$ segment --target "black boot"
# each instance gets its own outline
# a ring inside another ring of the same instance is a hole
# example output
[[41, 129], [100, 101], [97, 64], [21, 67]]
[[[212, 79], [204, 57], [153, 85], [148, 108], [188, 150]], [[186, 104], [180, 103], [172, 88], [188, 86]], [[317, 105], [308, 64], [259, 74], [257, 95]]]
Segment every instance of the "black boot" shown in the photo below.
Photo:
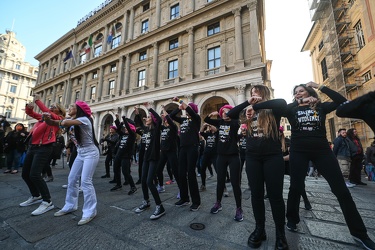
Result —
[[253, 248], [259, 248], [261, 245], [262, 241], [265, 241], [266, 239], [266, 233], [264, 227], [265, 226], [262, 226], [256, 225], [256, 227], [254, 231], [251, 234], [248, 239], [248, 245]]
[[289, 249], [287, 241], [285, 236], [285, 232], [284, 223], [283, 225], [277, 226], [276, 227], [276, 237], [275, 250], [287, 250]]

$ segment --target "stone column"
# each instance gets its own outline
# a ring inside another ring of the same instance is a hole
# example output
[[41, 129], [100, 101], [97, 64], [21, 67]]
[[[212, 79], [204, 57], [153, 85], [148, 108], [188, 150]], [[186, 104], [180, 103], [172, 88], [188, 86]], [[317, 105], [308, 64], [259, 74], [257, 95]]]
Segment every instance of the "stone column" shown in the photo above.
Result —
[[104, 72], [105, 68], [104, 66], [100, 66], [99, 73], [98, 89], [97, 94], [96, 100], [99, 101], [100, 101], [102, 96], [103, 96], [103, 95], [102, 91], [103, 93], [104, 76]]
[[42, 78], [42, 67], [41, 63], [38, 67], [37, 84], [38, 83], [40, 83]]
[[[58, 54], [57, 68], [56, 75], [60, 74], [61, 70], [61, 64], [62, 58], [61, 57], [61, 53]], [[39, 78], [39, 75], [38, 76]]]
[[188, 36], [188, 67], [186, 77], [188, 79], [193, 79], [194, 77], [194, 32], [193, 28], [189, 28], [188, 30], [187, 28]]
[[57, 85], [54, 85], [53, 88], [52, 99], [52, 103], [55, 103], [56, 101], [56, 95]]
[[42, 92], [42, 98], [41, 98], [43, 103], [46, 105], [48, 105], [46, 103], [47, 89], [44, 89]]
[[159, 28], [161, 23], [161, 0], [156, 0], [156, 21], [155, 19], [156, 28]]
[[119, 63], [118, 68], [119, 68], [117, 76], [117, 80], [115, 84], [116, 84], [115, 92], [115, 96], [120, 96], [121, 94], [121, 88], [123, 84], [124, 78], [124, 60], [125, 60], [124, 56], [121, 55], [119, 59]]
[[129, 93], [130, 85], [130, 54], [127, 54], [126, 57], [126, 62], [124, 78], [123, 89], [122, 94], [124, 95], [128, 93]]
[[190, 4], [189, 2], [191, 12], [194, 12], [195, 10], [195, 0], [190, 0]]
[[236, 105], [240, 104], [246, 101], [246, 93], [245, 95], [246, 84], [241, 84], [243, 85], [239, 85], [235, 86], [237, 97], [237, 101]]
[[158, 45], [156, 41], [154, 44], [153, 42], [153, 51], [154, 49], [153, 58], [153, 65], [152, 80], [151, 85], [150, 87], [154, 88], [156, 85], [158, 81]]
[[128, 40], [133, 40], [134, 34], [134, 8], [132, 7], [130, 11], [129, 29], [128, 36]]
[[241, 25], [241, 8], [238, 8], [232, 11], [233, 15], [234, 13], [235, 23], [235, 56], [236, 54], [235, 62], [235, 66], [238, 70], [238, 68], [243, 68], [244, 66], [243, 46], [242, 28]]
[[98, 128], [98, 130], [96, 134], [97, 141], [99, 137], [100, 139], [101, 137], [100, 135], [102, 130], [103, 130], [102, 126], [99, 127], [99, 122], [100, 112], [94, 112], [93, 115], [94, 128]]
[[[109, 24], [109, 27], [108, 24], [105, 28], [104, 36], [102, 46], [103, 44], [103, 48], [102, 49], [103, 53], [104, 53], [111, 49], [111, 44], [107, 44], [109, 43], [107, 41], [109, 33], [113, 24]], [[112, 34], [113, 36], [115, 35], [113, 34]]]
[[51, 78], [51, 72], [52, 60], [51, 58], [48, 62], [47, 77], [46, 81], [47, 80]]
[[257, 64], [261, 63], [260, 44], [259, 38], [258, 35], [259, 35], [258, 20], [256, 8], [257, 6], [257, 2], [256, 0], [251, 2], [246, 6], [249, 8], [250, 20], [250, 39], [249, 37], [250, 43], [250, 55], [251, 65]]
[[87, 79], [87, 75], [85, 72], [82, 76], [82, 84], [81, 93], [79, 99], [83, 101], [85, 101], [87, 99], [86, 96], [86, 91]]
[[[228, 62], [227, 55], [226, 56], [227, 46], [227, 40], [224, 38], [223, 38], [220, 43], [221, 43], [220, 49], [221, 51], [221, 57], [220, 68], [220, 72], [225, 72], [226, 70], [226, 66]], [[207, 59], [206, 60], [207, 62]]]
[[123, 26], [121, 32], [121, 44], [125, 44], [126, 40], [127, 40], [128, 30], [128, 20], [129, 22], [128, 17], [128, 11], [125, 11], [124, 16], [123, 22]]
[[68, 99], [69, 94], [70, 96], [69, 92], [71, 81], [71, 79], [67, 79], [69, 80], [64, 81], [64, 90], [63, 99], [63, 103], [68, 105], [70, 103]]

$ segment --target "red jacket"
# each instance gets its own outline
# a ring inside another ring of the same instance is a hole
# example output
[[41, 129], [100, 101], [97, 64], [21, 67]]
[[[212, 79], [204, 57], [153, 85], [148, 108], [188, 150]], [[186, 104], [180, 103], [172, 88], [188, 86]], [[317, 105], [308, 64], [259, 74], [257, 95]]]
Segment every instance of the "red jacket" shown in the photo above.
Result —
[[[59, 127], [57, 126], [50, 126], [42, 120], [42, 114], [36, 113], [33, 109], [29, 108], [26, 105], [26, 114], [34, 118], [39, 121], [33, 126], [31, 133], [32, 135], [31, 140], [31, 144], [36, 145], [41, 145], [48, 144], [52, 143], [56, 141], [56, 133], [59, 129]], [[43, 112], [47, 112], [51, 114], [51, 119], [56, 120], [60, 120], [64, 119], [63, 117], [52, 112], [39, 100], [38, 100], [34, 102], [40, 109]]]

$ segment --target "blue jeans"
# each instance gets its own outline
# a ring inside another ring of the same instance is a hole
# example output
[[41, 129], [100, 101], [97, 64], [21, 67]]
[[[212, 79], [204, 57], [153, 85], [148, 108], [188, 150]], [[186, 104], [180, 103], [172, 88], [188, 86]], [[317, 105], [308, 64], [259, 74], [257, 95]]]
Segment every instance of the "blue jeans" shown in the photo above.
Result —
[[7, 155], [7, 169], [10, 170], [11, 170], [13, 166], [14, 171], [15, 170], [18, 170], [20, 164], [20, 160], [22, 153], [23, 152], [20, 152], [16, 149], [12, 149]]
[[22, 177], [29, 189], [32, 196], [37, 197], [41, 195], [44, 201], [50, 201], [51, 197], [47, 185], [43, 179], [41, 175], [43, 168], [49, 164], [50, 157], [52, 153], [53, 149], [52, 144], [48, 144], [44, 145], [31, 145], [29, 148], [25, 157], [22, 173]]

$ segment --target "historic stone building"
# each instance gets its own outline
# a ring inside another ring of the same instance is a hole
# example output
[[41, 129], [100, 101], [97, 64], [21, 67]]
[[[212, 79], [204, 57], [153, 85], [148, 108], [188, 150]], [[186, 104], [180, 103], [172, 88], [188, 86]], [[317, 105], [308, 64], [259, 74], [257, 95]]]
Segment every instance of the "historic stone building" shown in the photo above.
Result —
[[[301, 51], [310, 51], [310, 55], [312, 60], [314, 80], [324, 84], [340, 93], [349, 100], [353, 99], [375, 89], [375, 82], [374, 78], [375, 70], [375, 1], [365, 0], [326, 0], [322, 1], [314, 0], [309, 0], [309, 5], [311, 12], [311, 19], [315, 21]], [[329, 140], [333, 140], [336, 136], [336, 132], [340, 127], [348, 128], [356, 128], [363, 144], [367, 146], [373, 141], [374, 134], [371, 130], [362, 120], [352, 119], [342, 119], [335, 116], [335, 112], [332, 112], [327, 118], [327, 130]]]
[[0, 114], [6, 117], [11, 124], [12, 129], [16, 123], [22, 123], [27, 127], [28, 122], [24, 109], [27, 102], [32, 101], [32, 97], [30, 96], [31, 90], [35, 85], [38, 72], [38, 68], [24, 61], [26, 53], [26, 48], [17, 40], [14, 32], [7, 30], [5, 34], [0, 34]]
[[78, 99], [88, 102], [92, 109], [94, 120], [98, 135], [106, 133], [115, 113], [134, 118], [134, 105], [139, 105], [145, 111], [142, 103], [151, 102], [156, 111], [160, 113], [162, 104], [169, 110], [177, 108], [177, 104], [170, 100], [175, 96], [196, 103], [202, 117], [226, 104], [236, 105], [246, 100], [249, 96], [249, 87], [253, 84], [265, 84], [270, 87], [269, 74], [271, 63], [266, 61], [264, 35], [265, 25], [263, 0], [194, 0], [190, 1], [168, 0], [131, 1], [127, 0], [108, 0], [78, 22], [78, 25], [44, 50], [35, 57], [40, 62], [38, 79], [34, 91], [41, 94], [45, 103], [59, 102], [67, 105]]

